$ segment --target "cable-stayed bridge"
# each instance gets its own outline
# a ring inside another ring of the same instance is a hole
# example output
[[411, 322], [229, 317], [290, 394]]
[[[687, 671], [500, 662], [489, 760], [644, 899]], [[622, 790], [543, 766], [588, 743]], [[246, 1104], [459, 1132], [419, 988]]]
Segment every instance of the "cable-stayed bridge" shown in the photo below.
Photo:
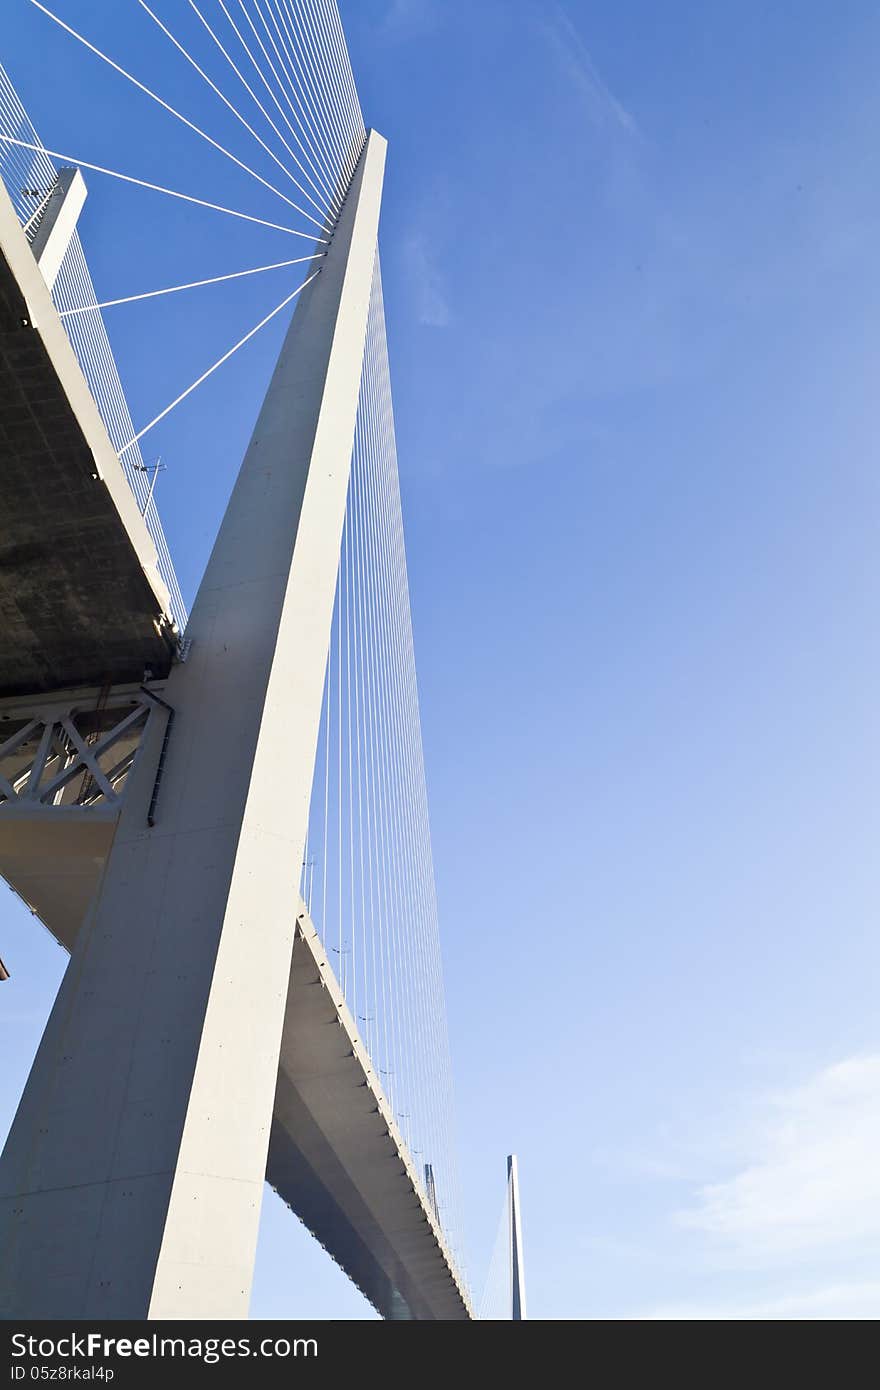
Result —
[[[210, 151], [211, 170], [231, 165], [253, 185], [253, 203], [224, 198], [217, 176], [194, 188], [155, 178], [149, 165], [114, 168], [57, 138], [43, 144], [5, 71], [0, 71], [0, 440], [4, 505], [0, 564], [0, 871], [71, 956], [0, 1162], [0, 1313], [7, 1317], [245, 1317], [264, 1180], [268, 1180], [386, 1318], [471, 1318], [463, 1272], [451, 1114], [451, 1081], [377, 236], [386, 142], [364, 124], [335, 0], [136, 0], [139, 21], [167, 47], [170, 67], [146, 74], [114, 57], [111, 42], [36, 0], [23, 0], [65, 33], [81, 84], [101, 74]], [[157, 513], [158, 469], [142, 452], [144, 436], [179, 409], [197, 409], [199, 386], [234, 363], [263, 328], [289, 314], [291, 321], [189, 618]], [[283, 287], [244, 332], [205, 345], [204, 365], [144, 421], [132, 421], [103, 315], [138, 312], [139, 301], [214, 294], [241, 282]], [[97, 294], [76, 225], [86, 196], [109, 209], [113, 194], [187, 206], [200, 230], [225, 219], [253, 232], [253, 257], [216, 274], [199, 273], [195, 235], [174, 284], [128, 284]]]

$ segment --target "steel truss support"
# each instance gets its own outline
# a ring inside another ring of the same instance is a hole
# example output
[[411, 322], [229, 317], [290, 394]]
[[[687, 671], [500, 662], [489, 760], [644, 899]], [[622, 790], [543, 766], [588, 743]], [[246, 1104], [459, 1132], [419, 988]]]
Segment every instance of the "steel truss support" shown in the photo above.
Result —
[[165, 724], [167, 717], [160, 689], [131, 684], [77, 689], [30, 697], [8, 697], [0, 700], [0, 874], [70, 952], [98, 885], [113, 839], [131, 772], [140, 754], [149, 720]]
[[101, 805], [120, 807], [125, 782], [134, 762], [149, 715], [158, 705], [147, 690], [125, 686], [86, 691], [68, 692], [26, 700], [7, 699], [0, 701], [0, 808], [0, 857], [2, 861], [3, 827], [13, 809], [23, 812], [35, 807], [71, 808]]
[[383, 137], [370, 133], [321, 273], [301, 296], [192, 611], [189, 661], [172, 669], [163, 696], [175, 713], [152, 830], [147, 822], [166, 725], [151, 718], [133, 767], [101, 884], [82, 926], [0, 1163], [0, 1316], [7, 1318], [238, 1318], [247, 1313], [278, 1065], [375, 251], [385, 150]]

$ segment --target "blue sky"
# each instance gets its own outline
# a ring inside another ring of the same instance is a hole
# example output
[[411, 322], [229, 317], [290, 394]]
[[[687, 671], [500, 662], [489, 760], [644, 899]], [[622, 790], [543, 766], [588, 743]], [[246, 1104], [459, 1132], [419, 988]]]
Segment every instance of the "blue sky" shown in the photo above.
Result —
[[[535, 1317], [876, 1316], [880, 1311], [880, 1029], [877, 1022], [878, 756], [876, 369], [880, 356], [880, 196], [875, 173], [880, 15], [871, 3], [713, 3], [559, 0], [344, 0], [341, 6], [366, 119], [390, 139], [381, 244], [456, 1084], [472, 1281], [479, 1288], [494, 1238], [508, 1151], [519, 1152], [530, 1314]], [[82, 56], [23, 0], [13, 0], [1, 54], [47, 145], [226, 201], [248, 188], [122, 83]], [[283, 329], [276, 323], [155, 431], [161, 510], [185, 593], [193, 594]], [[81, 230], [99, 292], [122, 293], [275, 258], [278, 240], [92, 177]], [[227, 286], [212, 296], [119, 309], [108, 323], [136, 422], [149, 418], [282, 295], [277, 287]], [[11, 897], [3, 898], [1, 952], [15, 979], [2, 987], [0, 1129], [9, 1121], [63, 965], [59, 950]], [[363, 1317], [363, 1301], [274, 1199], [266, 1199], [253, 1314]], [[105, 0], [57, 0], [56, 10], [206, 122], [211, 112], [134, 10]], [[88, 74], [87, 100], [69, 100]]]

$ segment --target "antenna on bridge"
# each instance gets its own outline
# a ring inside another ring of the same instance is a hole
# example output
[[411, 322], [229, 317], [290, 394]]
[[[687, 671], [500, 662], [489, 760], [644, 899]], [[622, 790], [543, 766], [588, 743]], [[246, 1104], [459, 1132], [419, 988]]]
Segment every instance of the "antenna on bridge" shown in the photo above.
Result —
[[165, 471], [166, 467], [160, 455], [153, 466], [135, 462], [132, 466], [139, 471], [145, 473], [152, 473], [152, 478], [150, 482], [146, 500], [143, 504], [142, 511], [142, 515], [146, 516], [147, 512], [152, 501], [156, 483], [159, 472]]
[[508, 1170], [508, 1202], [511, 1296], [511, 1320], [525, 1320], [527, 1316], [523, 1261], [522, 1239], [517, 1160], [516, 1155], [510, 1155], [507, 1160]]

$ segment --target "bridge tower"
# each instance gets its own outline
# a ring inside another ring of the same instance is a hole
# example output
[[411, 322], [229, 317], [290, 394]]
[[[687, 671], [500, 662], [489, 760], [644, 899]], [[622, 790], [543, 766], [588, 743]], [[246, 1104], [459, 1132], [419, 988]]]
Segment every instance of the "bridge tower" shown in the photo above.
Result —
[[527, 1316], [523, 1260], [522, 1238], [517, 1159], [516, 1155], [510, 1155], [507, 1160], [508, 1176], [508, 1211], [511, 1291], [511, 1320], [525, 1320]]
[[[244, 119], [247, 132], [297, 186], [292, 198], [157, 96], [160, 106], [286, 205], [265, 218], [45, 149], [0, 67], [0, 455], [6, 508], [0, 542], [0, 872], [71, 956], [0, 1159], [0, 1317], [11, 1319], [243, 1318], [247, 1317], [263, 1189], [268, 1181], [385, 1318], [462, 1320], [473, 1316], [455, 1252], [439, 951], [377, 238], [387, 142], [363, 122], [335, 0], [294, 1], [277, 10], [268, 85], [304, 122], [293, 146], [248, 85], [279, 153]], [[186, 614], [138, 441], [291, 302], [296, 305], [189, 618]], [[312, 254], [99, 303], [76, 227], [86, 190], [80, 167], [260, 228], [248, 235], [305, 237]], [[136, 434], [101, 317], [102, 308], [303, 264], [305, 280]], [[317, 789], [324, 793], [320, 920], [311, 917]], [[67, 24], [48, 16], [148, 96], [156, 95]], [[337, 883], [335, 964], [326, 903], [331, 852]], [[331, 674], [336, 674], [335, 786], [329, 756]], [[183, 51], [166, 25], [146, 7], [144, 15]], [[196, 75], [224, 97], [197, 62]]]
[[171, 669], [144, 733], [96, 897], [75, 939], [70, 960], [0, 1162], [0, 1314], [7, 1318], [244, 1317], [247, 1313], [294, 940], [296, 898], [306, 830], [378, 227], [386, 141], [373, 131], [368, 137], [322, 270], [301, 295], [195, 602], [188, 629], [190, 656]]

